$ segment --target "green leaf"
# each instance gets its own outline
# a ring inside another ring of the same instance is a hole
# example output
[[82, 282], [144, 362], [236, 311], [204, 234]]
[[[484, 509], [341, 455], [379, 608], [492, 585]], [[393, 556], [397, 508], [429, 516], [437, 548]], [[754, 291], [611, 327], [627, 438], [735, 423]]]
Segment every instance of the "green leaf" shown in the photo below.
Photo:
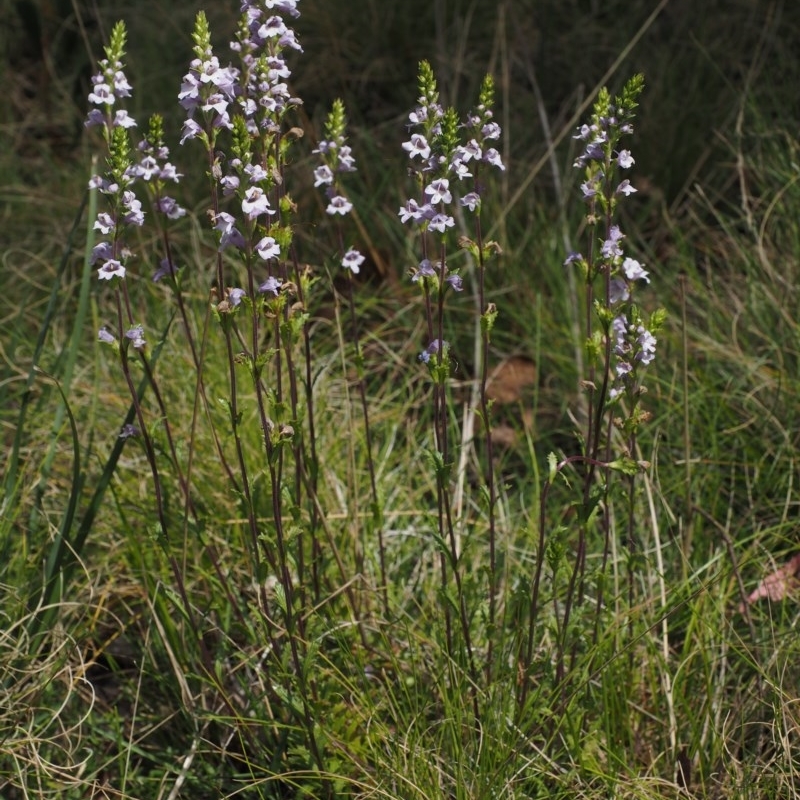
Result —
[[607, 464], [608, 468], [626, 475], [632, 476], [637, 474], [640, 470], [638, 463], [629, 457], [623, 457]]
[[558, 458], [555, 452], [550, 452], [547, 457], [548, 466], [549, 470], [548, 480], [552, 485], [558, 473]]

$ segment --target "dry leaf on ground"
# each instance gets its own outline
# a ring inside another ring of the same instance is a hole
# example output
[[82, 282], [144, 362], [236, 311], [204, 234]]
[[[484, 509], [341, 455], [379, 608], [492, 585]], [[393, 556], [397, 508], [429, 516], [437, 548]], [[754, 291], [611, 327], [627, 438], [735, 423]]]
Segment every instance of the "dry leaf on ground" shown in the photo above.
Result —
[[537, 380], [537, 372], [534, 363], [530, 360], [521, 356], [513, 356], [501, 362], [491, 373], [487, 385], [487, 397], [499, 404], [509, 404], [521, 400], [525, 389], [535, 384]]
[[[746, 604], [750, 605], [761, 599], [766, 598], [772, 601], [778, 601], [800, 591], [800, 553], [794, 556], [785, 564], [762, 579], [756, 588], [746, 599]], [[741, 612], [745, 604], [741, 604], [740, 610]]]

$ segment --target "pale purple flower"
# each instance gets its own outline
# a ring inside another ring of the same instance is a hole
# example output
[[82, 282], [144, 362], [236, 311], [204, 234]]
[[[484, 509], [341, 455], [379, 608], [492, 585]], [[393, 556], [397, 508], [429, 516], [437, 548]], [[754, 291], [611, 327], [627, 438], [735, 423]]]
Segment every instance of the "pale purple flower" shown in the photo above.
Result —
[[629, 180], [625, 178], [619, 185], [616, 190], [616, 193], [621, 194], [627, 197], [627, 196], [638, 191], [636, 188], [631, 185]]
[[138, 350], [145, 347], [146, 343], [144, 336], [143, 326], [139, 323], [126, 331], [125, 336], [127, 339], [131, 340], [133, 348]]
[[501, 128], [496, 122], [492, 121], [486, 123], [481, 130], [484, 139], [499, 139], [501, 134]]
[[625, 169], [629, 168], [635, 164], [635, 161], [632, 156], [629, 150], [621, 150], [617, 157], [617, 162], [621, 168]]
[[239, 177], [234, 175], [228, 175], [222, 177], [220, 180], [220, 185], [222, 189], [223, 196], [227, 197], [232, 195], [238, 190], [240, 183]]
[[431, 153], [430, 147], [425, 137], [420, 134], [413, 134], [408, 142], [403, 143], [402, 147], [409, 153], [409, 157], [412, 158], [419, 156], [424, 159], [429, 158]]
[[627, 321], [624, 316], [617, 316], [612, 322], [611, 330], [616, 346], [615, 350], [619, 353], [624, 352], [626, 344], [627, 329]]
[[264, 39], [276, 38], [282, 36], [287, 31], [287, 27], [281, 18], [277, 15], [273, 15], [266, 20], [257, 30], [257, 34], [259, 38]]
[[412, 282], [417, 282], [423, 278], [434, 278], [437, 274], [430, 260], [428, 259], [423, 259], [419, 264], [412, 277]]
[[88, 183], [88, 188], [92, 189], [96, 189], [105, 194], [116, 194], [119, 189], [118, 184], [112, 182], [108, 179], [100, 175], [93, 175]]
[[428, 119], [428, 112], [427, 107], [421, 106], [409, 113], [408, 119], [409, 121], [409, 127], [422, 124]]
[[627, 278], [632, 281], [642, 279], [649, 283], [649, 274], [637, 260], [628, 257], [623, 260], [622, 269]]
[[114, 72], [113, 78], [114, 94], [118, 97], [127, 97], [131, 95], [132, 88], [122, 70], [118, 68], [120, 65], [118, 61], [117, 68]]
[[159, 167], [157, 159], [153, 155], [149, 154], [142, 157], [138, 164], [133, 166], [132, 171], [135, 176], [141, 178], [146, 182], [151, 180], [154, 176], [158, 176], [159, 171]]
[[243, 298], [246, 297], [246, 291], [240, 288], [233, 288], [229, 290], [228, 295], [231, 305], [235, 307], [239, 306]]
[[412, 199], [409, 199], [405, 206], [401, 207], [398, 213], [401, 219], [401, 222], [405, 224], [410, 220], [417, 222], [419, 222], [424, 218], [423, 209], [425, 207], [420, 207], [416, 200]]
[[245, 166], [243, 172], [248, 175], [250, 184], [256, 184], [268, 179], [268, 172], [259, 164], [250, 164]]
[[266, 60], [267, 72], [266, 77], [271, 82], [276, 82], [280, 79], [288, 79], [291, 73], [282, 57], [278, 56], [268, 56]]
[[215, 87], [229, 99], [234, 100], [238, 89], [239, 70], [230, 66], [227, 67], [218, 69], [211, 77], [211, 81]]
[[205, 112], [213, 111], [217, 114], [213, 123], [216, 128], [232, 128], [232, 124], [227, 110], [229, 102], [221, 92], [210, 94], [201, 108]]
[[442, 352], [446, 352], [449, 346], [447, 341], [441, 341], [437, 339], [430, 343], [426, 349], [422, 351], [418, 359], [427, 365], [430, 361], [432, 356], [440, 353], [440, 348]]
[[436, 231], [444, 234], [448, 228], [453, 227], [455, 224], [453, 217], [442, 213], [439, 213], [434, 215], [432, 219], [429, 222], [428, 226], [430, 230]]
[[459, 292], [463, 291], [463, 281], [460, 275], [454, 273], [449, 275], [445, 278], [445, 282], [449, 284], [454, 291]]
[[293, 17], [297, 17], [299, 13], [296, 8], [298, 0], [264, 0], [264, 5], [267, 10], [274, 9], [288, 14]]
[[130, 116], [126, 110], [122, 109], [117, 109], [112, 122], [112, 127], [117, 127], [128, 128], [137, 127], [137, 124], [134, 118]]
[[326, 154], [335, 152], [336, 148], [336, 143], [332, 141], [320, 140], [317, 148], [312, 150], [312, 153], [317, 154], [321, 154], [326, 155]]
[[481, 199], [477, 192], [470, 192], [460, 199], [461, 205], [469, 209], [469, 211], [473, 212], [480, 207]]
[[578, 168], [582, 168], [592, 161], [603, 161], [605, 158], [605, 152], [603, 148], [604, 137], [588, 144], [583, 154], [576, 159], [573, 163], [573, 167]]
[[258, 290], [261, 294], [270, 293], [277, 297], [282, 283], [281, 280], [273, 276], [269, 276], [263, 283], [259, 285]]
[[591, 199], [597, 195], [599, 187], [599, 181], [596, 177], [582, 183], [580, 187], [583, 195], [584, 200]]
[[132, 191], [127, 190], [123, 192], [122, 203], [124, 213], [123, 220], [127, 225], [142, 226], [144, 223], [144, 214], [141, 203]]
[[159, 268], [154, 273], [152, 278], [153, 282], [158, 282], [167, 276], [174, 276], [176, 269], [174, 263], [171, 262], [169, 258], [165, 258], [160, 261]]
[[123, 425], [120, 431], [119, 438], [124, 439], [132, 438], [138, 436], [140, 432], [139, 429], [134, 425], [130, 423]]
[[257, 186], [247, 188], [241, 205], [242, 210], [248, 219], [252, 220], [263, 214], [273, 214], [276, 212], [270, 206], [268, 198], [264, 190]]
[[494, 148], [488, 148], [482, 156], [483, 161], [504, 171], [505, 169], [500, 153]]
[[174, 166], [168, 162], [159, 170], [158, 177], [163, 181], [175, 181], [175, 183], [180, 183], [180, 179], [183, 177], [183, 173], [178, 171]]
[[109, 242], [104, 241], [94, 245], [90, 259], [90, 263], [93, 265], [99, 261], [106, 261], [112, 258], [113, 254], [113, 248]]
[[105, 117], [101, 109], [93, 108], [88, 113], [83, 125], [86, 127], [100, 126], [105, 124]]
[[183, 145], [187, 140], [195, 138], [203, 133], [202, 127], [195, 121], [191, 119], [187, 119], [184, 123], [182, 130], [182, 136], [180, 140], [180, 144]]
[[342, 267], [350, 270], [354, 274], [358, 274], [360, 270], [360, 266], [364, 262], [365, 258], [359, 251], [351, 247], [344, 255], [341, 262]]
[[329, 185], [333, 183], [334, 176], [332, 171], [328, 165], [320, 165], [314, 171], [314, 180], [315, 178], [314, 186], [317, 187], [324, 185]]
[[296, 37], [294, 30], [287, 28], [283, 35], [279, 39], [278, 43], [280, 47], [294, 49], [301, 53], [304, 52], [302, 47]]
[[258, 109], [258, 106], [255, 100], [251, 98], [240, 98], [238, 100], [240, 106], [247, 120], [248, 130], [253, 134], [257, 134], [258, 129], [250, 118], [254, 116]]
[[620, 230], [619, 226], [613, 225], [609, 232], [609, 238], [602, 243], [601, 250], [603, 257], [608, 258], [614, 258], [623, 256], [623, 252], [619, 243], [624, 237]]
[[445, 178], [441, 178], [433, 181], [426, 187], [424, 191], [428, 198], [431, 205], [435, 205], [442, 203], [449, 204], [452, 200], [452, 195], [449, 189], [449, 181]]
[[95, 83], [93, 89], [88, 96], [89, 102], [99, 105], [113, 105], [116, 99], [110, 86], [102, 81], [102, 76], [97, 76], [100, 77], [100, 82]]
[[639, 359], [643, 365], [647, 365], [651, 363], [655, 357], [655, 353], [657, 341], [653, 334], [641, 325], [637, 329], [638, 334], [637, 339], [640, 349]]
[[104, 325], [99, 329], [98, 334], [98, 341], [108, 344], [112, 344], [116, 342], [116, 338], [111, 332], [108, 327]]
[[339, 148], [337, 166], [337, 170], [341, 172], [351, 172], [356, 171], [355, 163], [355, 159], [352, 154], [352, 148], [348, 145], [343, 145]]
[[353, 208], [352, 204], [345, 196], [337, 195], [330, 199], [330, 201], [326, 209], [326, 213], [330, 215], [340, 214], [341, 215], [347, 215]]
[[280, 248], [275, 239], [270, 236], [265, 236], [255, 245], [255, 249], [261, 259], [266, 260], [272, 258], [276, 258], [280, 256]]
[[628, 300], [630, 296], [628, 285], [625, 281], [615, 278], [610, 281], [609, 298], [609, 304], [614, 305], [620, 302], [624, 302]]
[[94, 224], [93, 229], [98, 230], [104, 235], [107, 235], [115, 229], [115, 221], [108, 212], [101, 212], [98, 216]]
[[216, 218], [215, 230], [221, 231], [221, 236], [219, 250], [221, 252], [231, 245], [240, 249], [244, 248], [246, 244], [244, 238], [239, 230], [234, 226], [235, 218], [227, 212], [220, 212]]
[[451, 169], [457, 179], [462, 180], [473, 176], [466, 163], [458, 158], [453, 158], [451, 162]]
[[466, 162], [473, 158], [477, 160], [481, 159], [483, 154], [480, 146], [475, 139], [471, 139], [466, 145], [457, 147], [456, 150], [462, 160]]
[[178, 97], [180, 105], [187, 111], [191, 111], [199, 105], [200, 99], [200, 92], [199, 94], [200, 83], [195, 73], [189, 72], [184, 77]]
[[220, 68], [218, 58], [212, 54], [206, 61], [193, 60], [191, 66], [197, 70], [199, 81], [202, 83], [213, 83], [214, 77]]
[[178, 219], [186, 215], [186, 210], [179, 205], [174, 199], [168, 196], [163, 196], [158, 200], [156, 205], [157, 209], [166, 215], [170, 219]]
[[118, 259], [107, 259], [98, 270], [99, 279], [110, 280], [115, 277], [125, 278], [126, 272], [125, 268]]

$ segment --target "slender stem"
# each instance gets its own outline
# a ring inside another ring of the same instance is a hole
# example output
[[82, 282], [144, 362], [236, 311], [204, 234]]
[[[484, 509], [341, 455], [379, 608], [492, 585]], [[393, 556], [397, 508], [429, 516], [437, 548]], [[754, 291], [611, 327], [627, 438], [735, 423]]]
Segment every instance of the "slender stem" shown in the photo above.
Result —
[[[479, 399], [484, 432], [486, 466], [485, 482], [488, 492], [488, 504], [487, 513], [489, 532], [489, 631], [485, 672], [486, 676], [486, 686], [491, 685], [492, 675], [494, 639], [497, 611], [498, 578], [497, 569], [496, 490], [494, 476], [494, 460], [491, 411], [487, 396], [487, 385], [489, 373], [489, 357], [490, 331], [488, 323], [481, 323], [481, 365]], [[479, 314], [483, 315], [488, 313], [485, 295], [485, 263], [482, 228], [479, 215], [476, 215], [476, 243], [478, 255], [478, 296]]]
[[[303, 327], [303, 349], [306, 414], [308, 429], [309, 452], [308, 457], [304, 459], [306, 491], [310, 493], [310, 510], [309, 531], [311, 539], [311, 567], [314, 602], [319, 603], [321, 596], [320, 571], [322, 559], [322, 549], [317, 534], [321, 519], [317, 503], [313, 501], [317, 494], [319, 465], [316, 436], [310, 329], [307, 322]], [[297, 286], [298, 300], [304, 308], [307, 308], [303, 278], [294, 243], [290, 250], [290, 256], [294, 269], [295, 282]]]
[[688, 563], [692, 548], [692, 519], [693, 515], [692, 492], [691, 426], [690, 422], [688, 348], [688, 330], [686, 305], [687, 283], [686, 275], [681, 274], [679, 278], [681, 313], [682, 374], [683, 404], [683, 440], [685, 471], [685, 511], [683, 547], [684, 563]]
[[[549, 477], [544, 484], [539, 506], [539, 528], [538, 549], [528, 611], [528, 627], [524, 653], [521, 645], [519, 663], [522, 685], [518, 700], [518, 714], [523, 709], [529, 688], [530, 670], [532, 664], [536, 621], [538, 614], [541, 579], [544, 562], [546, 519], [546, 508], [552, 481]], [[566, 458], [555, 466], [554, 475], [558, 474], [571, 464], [581, 463], [588, 467], [608, 469], [608, 464], [601, 461], [595, 461], [583, 455], [577, 455]], [[559, 645], [559, 653], [556, 657], [563, 660], [563, 640]]]
[[352, 273], [348, 269], [348, 296], [358, 376], [358, 387], [364, 423], [368, 467], [373, 507], [372, 512], [373, 523], [377, 526], [381, 591], [384, 613], [387, 619], [389, 614], [388, 582], [386, 567], [386, 559], [381, 508], [378, 494], [373, 452], [372, 433], [371, 429], [367, 396], [366, 380], [364, 376], [363, 353], [361, 347], [354, 293]]

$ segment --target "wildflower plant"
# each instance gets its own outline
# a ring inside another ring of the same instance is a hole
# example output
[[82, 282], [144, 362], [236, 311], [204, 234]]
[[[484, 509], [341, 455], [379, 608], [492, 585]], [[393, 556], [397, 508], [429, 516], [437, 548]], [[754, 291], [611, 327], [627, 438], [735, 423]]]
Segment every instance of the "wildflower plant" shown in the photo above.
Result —
[[323, 188], [327, 202], [326, 213], [335, 223], [340, 265], [346, 272], [348, 302], [350, 313], [354, 356], [364, 428], [372, 503], [372, 527], [377, 530], [380, 582], [384, 614], [389, 614], [389, 599], [386, 566], [386, 551], [383, 528], [382, 507], [378, 491], [373, 453], [373, 439], [369, 411], [364, 356], [362, 349], [354, 291], [354, 276], [359, 274], [366, 257], [353, 245], [346, 245], [342, 218], [350, 214], [353, 208], [342, 182], [344, 176], [357, 170], [354, 156], [346, 135], [347, 122], [344, 105], [338, 98], [333, 104], [325, 125], [325, 136], [313, 152], [319, 156], [320, 162], [313, 172], [314, 186]]
[[[446, 598], [452, 579], [456, 594], [452, 605], [457, 611], [464, 650], [473, 683], [478, 678], [465, 592], [461, 546], [456, 535], [450, 484], [453, 466], [449, 436], [448, 386], [453, 362], [450, 343], [444, 338], [446, 295], [463, 291], [463, 276], [450, 266], [456, 204], [469, 213], [474, 221], [475, 241], [462, 236], [456, 244], [471, 254], [478, 265], [483, 353], [481, 404], [487, 435], [490, 546], [489, 627], [494, 628], [497, 590], [494, 519], [495, 488], [491, 469], [491, 428], [486, 393], [488, 345], [496, 314], [495, 306], [484, 306], [484, 272], [486, 263], [499, 249], [495, 243], [483, 243], [480, 224], [481, 188], [478, 176], [483, 165], [505, 169], [498, 151], [486, 143], [498, 139], [502, 130], [493, 119], [493, 84], [490, 75], [484, 79], [477, 108], [462, 123], [455, 109], [441, 107], [435, 76], [428, 61], [420, 63], [418, 106], [409, 115], [410, 138], [402, 145], [411, 162], [411, 170], [419, 192], [400, 208], [398, 214], [404, 224], [414, 224], [419, 231], [420, 261], [410, 272], [412, 281], [421, 288], [428, 343], [418, 358], [428, 370], [433, 386], [433, 420], [434, 448], [430, 451], [436, 476], [438, 533], [441, 548], [440, 557], [441, 592]], [[445, 633], [448, 652], [455, 655], [450, 603], [445, 603]], [[491, 675], [491, 645], [486, 674]], [[480, 716], [475, 698], [475, 718]]]
[[[650, 282], [649, 271], [627, 251], [619, 220], [619, 203], [636, 192], [626, 172], [636, 163], [630, 151], [622, 145], [624, 138], [632, 134], [637, 100], [644, 86], [643, 76], [637, 74], [627, 82], [619, 96], [613, 98], [604, 87], [598, 94], [590, 121], [580, 127], [574, 138], [584, 145], [573, 166], [583, 171], [582, 198], [585, 205], [586, 251], [570, 253], [563, 265], [568, 269], [579, 269], [585, 293], [584, 318], [588, 372], [581, 383], [587, 395], [587, 426], [581, 436], [584, 452], [559, 461], [554, 453], [549, 457], [550, 472], [541, 501], [539, 550], [540, 554], [532, 583], [526, 664], [529, 669], [533, 655], [535, 621], [539, 612], [539, 594], [543, 569], [548, 560], [554, 576], [558, 573], [565, 550], [557, 543], [563, 531], [553, 530], [554, 541], [546, 545], [546, 504], [552, 482], [569, 467], [581, 465], [582, 495], [578, 509], [579, 529], [575, 555], [558, 628], [557, 684], [562, 685], [567, 676], [568, 650], [573, 649], [569, 663], [574, 663], [575, 644], [569, 645], [572, 611], [585, 601], [587, 532], [599, 516], [604, 545], [599, 570], [595, 576], [596, 594], [594, 637], [596, 644], [603, 607], [604, 574], [610, 551], [610, 476], [617, 472], [628, 479], [628, 547], [633, 548], [634, 508], [634, 478], [647, 465], [637, 457], [636, 435], [650, 415], [640, 404], [645, 391], [644, 373], [655, 357], [656, 335], [665, 318], [661, 309], [647, 316], [634, 299], [641, 284]], [[632, 562], [629, 558], [629, 591], [633, 592]]]
[[98, 278], [113, 285], [115, 299], [114, 322], [99, 329], [98, 340], [114, 348], [119, 355], [122, 371], [130, 394], [135, 406], [138, 424], [144, 443], [153, 478], [161, 535], [166, 537], [167, 525], [163, 509], [162, 488], [155, 453], [130, 366], [130, 355], [137, 354], [149, 373], [144, 325], [136, 320], [128, 289], [127, 277], [128, 267], [135, 256], [128, 244], [130, 231], [144, 224], [145, 214], [133, 188], [139, 174], [130, 140], [129, 130], [137, 126], [136, 122], [120, 104], [131, 95], [132, 88], [125, 75], [123, 60], [125, 54], [126, 32], [123, 23], [118, 23], [114, 28], [98, 73], [92, 79], [93, 87], [88, 100], [93, 105], [85, 121], [86, 127], [100, 127], [107, 147], [106, 172], [92, 177], [89, 183], [90, 188], [99, 190], [107, 199], [107, 210], [100, 212], [92, 226], [104, 239], [94, 246], [90, 259], [97, 268]]
[[[107, 151], [106, 170], [90, 182], [108, 201], [92, 225], [104, 237], [91, 254], [99, 280], [113, 292], [113, 309], [97, 337], [117, 355], [137, 418], [122, 429], [126, 448], [142, 443], [151, 469], [159, 536], [178, 590], [173, 598], [188, 626], [202, 667], [187, 669], [214, 695], [209, 705], [238, 720], [243, 749], [263, 747], [276, 771], [286, 768], [309, 795], [334, 797], [345, 751], [321, 722], [334, 712], [350, 718], [350, 695], [374, 698], [376, 720], [390, 706], [413, 708], [428, 687], [410, 680], [395, 696], [377, 681], [373, 663], [391, 663], [397, 643], [388, 632], [403, 612], [392, 604], [394, 574], [370, 411], [370, 373], [355, 294], [356, 280], [366, 260], [348, 225], [356, 210], [347, 187], [358, 175], [343, 102], [333, 102], [310, 172], [334, 236], [333, 263], [346, 279], [351, 335], [347, 349], [355, 365], [369, 472], [370, 521], [348, 520], [360, 538], [351, 563], [343, 556], [321, 495], [310, 306], [320, 278], [300, 260], [299, 216], [291, 188], [302, 133], [295, 114], [303, 102], [292, 93], [292, 61], [304, 51], [289, 22], [299, 15], [297, 0], [244, 0], [228, 60], [215, 52], [207, 19], [200, 11], [193, 32], [193, 56], [176, 96], [182, 110], [181, 157], [189, 161], [198, 154], [208, 182], [207, 253], [193, 269], [175, 234], [190, 216], [175, 196], [183, 174], [171, 163], [163, 117], [155, 115], [135, 147], [130, 141], [136, 124], [122, 106], [133, 90], [124, 73], [125, 28], [117, 25], [93, 83], [87, 127], [100, 130]], [[416, 254], [408, 276], [418, 293], [425, 336], [415, 363], [430, 387], [432, 425], [427, 449], [435, 486], [435, 510], [425, 536], [435, 547], [444, 657], [435, 701], [447, 710], [448, 745], [457, 761], [481, 754], [489, 720], [501, 720], [513, 740], [532, 736], [548, 705], [537, 693], [538, 715], [527, 721], [531, 685], [541, 677], [534, 654], [551, 635], [539, 601], [545, 566], [556, 574], [566, 554], [561, 530], [545, 532], [549, 486], [570, 467], [581, 473], [580, 523], [569, 585], [561, 596], [554, 588], [555, 698], [580, 665], [570, 617], [587, 594], [586, 537], [599, 518], [605, 538], [602, 574], [609, 550], [609, 475], [626, 474], [632, 510], [638, 432], [649, 416], [642, 406], [645, 370], [654, 359], [662, 313], [646, 314], [635, 300], [649, 273], [634, 256], [620, 227], [618, 204], [636, 191], [626, 175], [635, 160], [621, 142], [630, 132], [642, 79], [635, 76], [616, 99], [601, 91], [590, 122], [579, 130], [587, 239], [585, 254], [570, 254], [566, 267], [581, 271], [585, 296], [587, 422], [581, 454], [552, 463], [541, 501], [538, 547], [530, 574], [510, 578], [500, 544], [489, 363], [498, 308], [487, 296], [486, 272], [501, 248], [483, 234], [489, 176], [506, 168], [497, 147], [502, 132], [494, 117], [495, 87], [490, 75], [482, 81], [477, 103], [465, 117], [442, 104], [432, 66], [425, 60], [419, 66], [417, 99], [402, 147], [415, 190], [397, 212]], [[196, 374], [189, 442], [178, 447], [173, 414], [161, 392], [147, 320], [128, 292], [129, 280], [146, 260], [133, 254], [134, 233], [147, 222], [155, 226], [157, 255], [148, 271], [151, 297], [173, 300]], [[476, 357], [472, 411], [482, 422], [479, 522], [454, 503], [457, 449], [474, 446], [455, 422], [453, 387], [459, 362], [449, 311], [471, 289], [475, 299]], [[203, 420], [228, 487], [233, 531], [240, 532], [253, 596], [244, 600], [206, 532], [221, 523], [205, 516], [202, 488], [191, 480]], [[251, 636], [259, 653], [231, 656], [204, 630], [208, 616], [184, 581], [185, 565], [193, 548], [202, 553], [226, 595], [237, 636]], [[163, 472], [177, 479], [183, 508], [169, 502]], [[379, 603], [361, 603], [354, 585], [365, 585]], [[253, 731], [255, 717], [263, 711], [267, 745]], [[223, 369], [210, 371], [207, 359], [216, 345]], [[185, 550], [178, 559], [173, 531], [180, 528]], [[353, 765], [363, 766], [361, 741], [353, 747]], [[322, 685], [331, 673], [341, 682], [327, 693]], [[450, 713], [464, 694], [466, 714]], [[226, 671], [237, 672], [238, 688], [232, 691]], [[144, 377], [141, 387], [134, 382], [133, 360]], [[377, 565], [362, 555], [377, 548]], [[597, 619], [604, 599], [597, 589]], [[400, 729], [392, 718], [384, 730]]]
[[[297, 712], [311, 762], [324, 767], [308, 706], [308, 683], [303, 677], [305, 607], [305, 536], [289, 528], [286, 518], [296, 519], [308, 470], [300, 429], [302, 413], [294, 357], [298, 337], [302, 337], [306, 316], [300, 298], [310, 282], [292, 259], [291, 201], [282, 179], [286, 153], [299, 131], [286, 127], [286, 116], [301, 102], [288, 92], [286, 54], [302, 50], [294, 34], [277, 11], [296, 17], [295, 3], [245, 3], [233, 50], [240, 57], [240, 67], [222, 66], [213, 51], [206, 15], [198, 13], [194, 33], [194, 57], [180, 87], [179, 100], [187, 115], [181, 137], [183, 146], [197, 139], [204, 151], [211, 196], [210, 220], [217, 237], [210, 309], [224, 340], [228, 367], [228, 396], [223, 400], [235, 452], [230, 460], [220, 434], [213, 429], [217, 450], [248, 522], [253, 573], [264, 581], [267, 569], [278, 581], [280, 626], [263, 587], [259, 593], [260, 620], [266, 640], [273, 643], [279, 668], [285, 646], [299, 682], [300, 699]], [[160, 528], [168, 549], [168, 521], [156, 453], [128, 364], [128, 349], [140, 353], [170, 441], [171, 460], [185, 495], [185, 510], [200, 526], [190, 484], [184, 479], [155, 377], [144, 355], [146, 344], [144, 326], [135, 320], [125, 281], [132, 254], [126, 243], [127, 228], [144, 223], [144, 212], [131, 187], [137, 180], [147, 184], [154, 209], [163, 216], [162, 237], [165, 252], [152, 279], [168, 281], [178, 299], [197, 370], [198, 392], [212, 421], [205, 386], [202, 350], [192, 338], [167, 223], [182, 218], [185, 212], [163, 188], [181, 176], [167, 160], [161, 118], [154, 117], [134, 159], [127, 131], [136, 124], [116, 103], [132, 91], [123, 71], [125, 28], [117, 24], [89, 100], [100, 108], [91, 111], [86, 126], [102, 126], [109, 153], [107, 175], [94, 177], [91, 184], [109, 197], [110, 210], [99, 215], [94, 227], [107, 237], [92, 253], [101, 279], [114, 281], [117, 300], [117, 324], [103, 326], [98, 337], [118, 349], [153, 474]], [[254, 391], [266, 463], [273, 528], [265, 532], [258, 520], [261, 510], [253, 486], [261, 470], [248, 462], [242, 429], [242, 394], [246, 386]], [[284, 475], [287, 452], [295, 456], [294, 494], [287, 494]], [[173, 554], [169, 554], [177, 582], [183, 585]], [[189, 597], [182, 593], [184, 612], [191, 616]], [[286, 645], [277, 643], [285, 630], [289, 636]]]

